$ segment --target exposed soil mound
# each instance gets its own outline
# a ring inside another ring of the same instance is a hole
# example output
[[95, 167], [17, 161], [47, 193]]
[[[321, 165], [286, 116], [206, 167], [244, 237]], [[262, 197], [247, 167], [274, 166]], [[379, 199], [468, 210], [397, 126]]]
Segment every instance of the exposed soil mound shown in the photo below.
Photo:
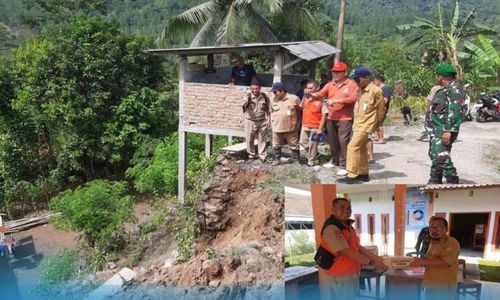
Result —
[[284, 203], [282, 198], [273, 196], [258, 189], [258, 185], [272, 176], [269, 168], [259, 162], [238, 163], [235, 158], [221, 155], [210, 180], [204, 187], [204, 194], [197, 206], [197, 223], [199, 233], [195, 241], [191, 259], [185, 263], [171, 266], [157, 265], [136, 278], [136, 284], [163, 286], [200, 286], [203, 290], [222, 291], [229, 287], [238, 289], [249, 286], [264, 286], [269, 290], [272, 285], [283, 286], [284, 212]]

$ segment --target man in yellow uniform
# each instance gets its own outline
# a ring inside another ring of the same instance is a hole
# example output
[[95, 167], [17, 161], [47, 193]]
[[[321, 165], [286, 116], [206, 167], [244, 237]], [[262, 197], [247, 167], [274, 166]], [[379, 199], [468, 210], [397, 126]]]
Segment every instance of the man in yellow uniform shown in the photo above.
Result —
[[274, 156], [272, 165], [279, 165], [281, 161], [281, 146], [287, 144], [292, 153], [292, 158], [298, 162], [300, 157], [299, 146], [299, 142], [297, 133], [298, 123], [298, 115], [300, 103], [300, 99], [295, 95], [288, 93], [281, 82], [276, 82], [272, 84], [271, 91], [274, 95], [272, 102], [271, 109], [272, 133], [273, 156]]
[[320, 248], [322, 248], [335, 256], [333, 263], [328, 269], [325, 269], [328, 284], [333, 294], [332, 299], [346, 300], [344, 299], [352, 300], [356, 298], [358, 289], [360, 265], [372, 265], [381, 269], [385, 268], [382, 258], [374, 254], [360, 245], [356, 231], [352, 226], [353, 220], [349, 219], [352, 213], [351, 204], [349, 200], [345, 198], [334, 198], [332, 206], [332, 214], [325, 222], [323, 226], [320, 238]]
[[358, 87], [358, 97], [354, 109], [354, 120], [352, 129], [353, 133], [351, 140], [348, 145], [347, 150], [347, 156], [346, 169], [348, 173], [346, 177], [338, 179], [336, 182], [349, 184], [366, 182], [369, 181], [368, 168], [368, 152], [367, 148], [368, 138], [368, 134], [372, 133], [382, 124], [385, 112], [385, 105], [382, 89], [372, 83], [370, 77], [371, 74], [368, 68], [364, 66], [357, 66], [351, 78], [355, 81]]
[[423, 283], [425, 290], [426, 300], [434, 300], [455, 299], [457, 286], [458, 264], [458, 257], [460, 250], [459, 242], [451, 236], [447, 235], [448, 223], [444, 218], [438, 217], [434, 217], [430, 222], [429, 231], [431, 239], [426, 258], [415, 258], [410, 264], [411, 267], [425, 267]]

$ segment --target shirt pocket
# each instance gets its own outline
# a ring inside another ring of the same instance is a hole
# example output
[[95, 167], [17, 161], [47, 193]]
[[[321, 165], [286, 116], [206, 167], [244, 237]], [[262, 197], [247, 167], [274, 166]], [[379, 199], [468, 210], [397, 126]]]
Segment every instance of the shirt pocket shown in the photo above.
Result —
[[264, 100], [259, 100], [258, 103], [258, 110], [261, 111], [265, 111], [266, 109], [266, 101]]
[[280, 110], [280, 105], [276, 103], [273, 103], [272, 106], [272, 112], [279, 112]]

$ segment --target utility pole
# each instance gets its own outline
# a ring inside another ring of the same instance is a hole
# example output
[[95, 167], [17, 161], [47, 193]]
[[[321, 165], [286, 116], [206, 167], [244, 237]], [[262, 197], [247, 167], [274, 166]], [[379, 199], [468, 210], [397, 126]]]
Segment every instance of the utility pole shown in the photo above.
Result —
[[[343, 37], [345, 20], [346, 0], [340, 0], [340, 8], [338, 24], [337, 41], [336, 46], [338, 50], [341, 50], [342, 48]], [[341, 56], [341, 52], [339, 52], [335, 54], [335, 58], [334, 62], [336, 62], [340, 61]]]

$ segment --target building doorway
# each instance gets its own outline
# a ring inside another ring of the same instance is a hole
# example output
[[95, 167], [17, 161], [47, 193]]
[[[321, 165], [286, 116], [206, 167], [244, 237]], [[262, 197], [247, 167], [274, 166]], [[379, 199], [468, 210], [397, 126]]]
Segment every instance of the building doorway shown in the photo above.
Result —
[[488, 235], [490, 213], [488, 211], [483, 213], [450, 213], [450, 235], [458, 240], [461, 246], [461, 255], [475, 257], [483, 257]]

